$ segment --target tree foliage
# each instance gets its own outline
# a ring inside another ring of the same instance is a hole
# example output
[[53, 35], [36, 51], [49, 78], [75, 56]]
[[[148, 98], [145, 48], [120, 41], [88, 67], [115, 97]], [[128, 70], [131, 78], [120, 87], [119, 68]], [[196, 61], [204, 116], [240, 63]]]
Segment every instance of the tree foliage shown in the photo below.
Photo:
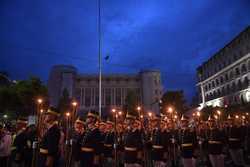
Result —
[[28, 80], [23, 80], [9, 86], [4, 86], [0, 87], [0, 112], [3, 113], [7, 113], [11, 112], [12, 115], [21, 116], [26, 116], [35, 113], [36, 109], [36, 100], [38, 97], [42, 97], [43, 99], [47, 99], [47, 87], [43, 85], [40, 79], [36, 77], [32, 77]]
[[134, 115], [138, 115], [136, 108], [137, 107], [139, 102], [138, 103], [138, 99], [136, 93], [132, 90], [130, 90], [130, 92], [129, 90], [125, 99], [125, 105], [123, 107], [125, 112], [127, 113], [127, 112], [132, 114]]
[[183, 91], [167, 91], [167, 93], [166, 91], [162, 97], [161, 109], [161, 113], [166, 113], [168, 108], [171, 107], [177, 112], [179, 113], [183, 113], [187, 110], [186, 101], [185, 102]]

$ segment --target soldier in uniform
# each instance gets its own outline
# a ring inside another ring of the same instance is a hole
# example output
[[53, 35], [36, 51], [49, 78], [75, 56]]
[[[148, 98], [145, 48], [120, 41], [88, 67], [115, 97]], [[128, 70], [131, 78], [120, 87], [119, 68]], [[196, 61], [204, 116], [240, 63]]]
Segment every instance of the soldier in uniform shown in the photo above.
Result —
[[40, 167], [57, 167], [59, 162], [58, 161], [60, 157], [59, 147], [59, 143], [61, 135], [61, 133], [58, 124], [58, 120], [59, 114], [57, 110], [53, 107], [50, 107], [45, 114], [44, 123], [47, 129], [42, 138], [40, 143], [39, 156], [40, 159], [39, 164]]
[[224, 129], [219, 129], [217, 125], [215, 120], [213, 118], [209, 117], [208, 120], [209, 127], [207, 141], [208, 139], [208, 149], [209, 159], [211, 163], [212, 167], [224, 167], [224, 162], [223, 147], [223, 143], [225, 143], [225, 134], [223, 130]]
[[80, 160], [81, 146], [81, 142], [85, 131], [84, 126], [84, 122], [82, 118], [77, 118], [77, 119], [74, 124], [74, 130], [73, 130], [71, 138], [72, 142], [72, 155], [71, 155], [72, 157], [73, 167], [80, 167]]
[[25, 129], [26, 131], [27, 123], [28, 123], [26, 118], [19, 118], [16, 123], [16, 135], [15, 133], [12, 149], [12, 154], [14, 161], [14, 165], [15, 163], [17, 167], [22, 167], [26, 166], [27, 159], [25, 159], [25, 153], [28, 147], [27, 142], [27, 135]]
[[100, 158], [101, 148], [100, 143], [101, 145], [101, 138], [100, 131], [97, 126], [96, 128], [96, 123], [98, 115], [95, 111], [90, 111], [89, 113], [88, 111], [86, 122], [86, 133], [85, 133], [81, 142], [81, 158], [80, 163], [81, 167], [90, 167], [98, 166], [100, 162]]
[[123, 142], [124, 148], [124, 166], [127, 167], [140, 167], [140, 156], [142, 153], [142, 144], [141, 135], [139, 131], [134, 127], [134, 123], [137, 117], [128, 113], [127, 112], [126, 119], [127, 129], [125, 130], [124, 135], [124, 144]]
[[25, 154], [26, 159], [25, 157], [26, 161], [27, 159], [26, 167], [31, 167], [32, 165], [33, 151], [32, 147], [32, 143], [35, 141], [36, 137], [36, 129], [35, 125], [29, 125], [26, 130], [27, 142], [27, 148]]
[[195, 167], [195, 161], [193, 157], [194, 155], [195, 148], [197, 144], [196, 134], [194, 130], [194, 129], [188, 127], [188, 119], [184, 116], [182, 116], [181, 121], [181, 128], [179, 142], [181, 151], [181, 155], [184, 167]]
[[163, 137], [165, 137], [165, 133], [164, 135], [163, 131], [160, 126], [161, 122], [160, 116], [154, 116], [152, 120], [152, 125], [153, 129], [151, 138], [152, 140], [152, 152], [151, 150], [152, 156], [153, 166], [156, 167], [165, 167], [166, 165], [166, 163], [164, 161], [164, 154], [166, 151], [166, 142], [167, 140]]
[[106, 131], [104, 139], [104, 158], [105, 164], [104, 162], [105, 167], [109, 167], [112, 166], [113, 162], [113, 149], [115, 137], [114, 126], [114, 122], [113, 122], [109, 120], [106, 123]]
[[242, 148], [244, 140], [245, 135], [244, 133], [244, 129], [241, 125], [241, 121], [239, 117], [237, 116], [236, 115], [235, 119], [229, 119], [229, 125], [228, 140], [229, 152], [233, 161], [235, 166], [244, 166], [243, 150]]
[[246, 161], [249, 165], [250, 163], [250, 123], [248, 120], [246, 123]]

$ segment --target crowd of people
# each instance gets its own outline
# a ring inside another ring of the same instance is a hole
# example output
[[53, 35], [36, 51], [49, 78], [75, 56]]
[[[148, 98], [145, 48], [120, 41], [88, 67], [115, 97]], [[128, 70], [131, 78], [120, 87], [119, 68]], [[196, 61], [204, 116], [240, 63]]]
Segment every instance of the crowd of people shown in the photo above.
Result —
[[[75, 120], [67, 121], [63, 124], [60, 118], [59, 114], [55, 108], [50, 108], [43, 116], [40, 126], [34, 125], [28, 125], [27, 119], [23, 118], [19, 118], [16, 122], [15, 131], [7, 125], [0, 124], [0, 166], [3, 167], [103, 167], [118, 167], [122, 166], [127, 167], [157, 167], [180, 166], [189, 167], [202, 166], [222, 167], [229, 165], [236, 167], [246, 166], [250, 159], [250, 125], [248, 115], [236, 115], [232, 116], [228, 115], [227, 119], [223, 120], [210, 116], [208, 120], [192, 119], [183, 116], [179, 119], [170, 118], [163, 115], [156, 115], [152, 114], [146, 118], [144, 114], [138, 116], [131, 113], [126, 114], [124, 119], [117, 119], [117, 115], [105, 121], [100, 120], [98, 114], [94, 111], [89, 111], [85, 120], [79, 117]], [[226, 158], [230, 159], [230, 164], [224, 164]]]

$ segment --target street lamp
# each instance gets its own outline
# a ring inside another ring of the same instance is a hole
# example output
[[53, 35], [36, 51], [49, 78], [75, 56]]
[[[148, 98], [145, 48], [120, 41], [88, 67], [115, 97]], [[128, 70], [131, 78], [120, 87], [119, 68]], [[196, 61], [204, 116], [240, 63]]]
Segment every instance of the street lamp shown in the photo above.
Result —
[[168, 111], [171, 115], [173, 112], [173, 108], [171, 107], [170, 108], [169, 106]]
[[71, 121], [75, 121], [76, 114], [76, 110], [78, 103], [76, 101], [72, 101], [71, 105], [73, 106], [73, 114], [72, 118], [73, 120]]
[[38, 104], [42, 104], [43, 100], [40, 98], [37, 99]]
[[239, 119], [239, 116], [237, 115], [234, 116], [236, 117], [234, 118]]
[[148, 115], [151, 119], [152, 116], [152, 112], [149, 112]]
[[8, 117], [8, 115], [6, 114], [2, 116], [4, 117], [2, 118], [7, 119]]

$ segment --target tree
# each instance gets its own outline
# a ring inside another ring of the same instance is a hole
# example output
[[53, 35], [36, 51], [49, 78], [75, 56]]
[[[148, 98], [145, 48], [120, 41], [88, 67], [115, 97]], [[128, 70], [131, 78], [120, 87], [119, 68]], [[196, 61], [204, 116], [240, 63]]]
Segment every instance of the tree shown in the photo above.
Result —
[[186, 101], [185, 102], [183, 91], [167, 91], [162, 97], [161, 109], [161, 113], [166, 113], [167, 109], [170, 107], [172, 107], [175, 111], [179, 113], [183, 113], [187, 110]]
[[125, 99], [125, 105], [123, 107], [125, 112], [131, 113], [135, 115], [138, 115], [137, 110], [138, 103], [138, 99], [136, 93], [132, 90], [130, 90], [130, 92], [129, 90]]
[[62, 95], [60, 99], [59, 100], [58, 106], [57, 107], [61, 114], [62, 113], [70, 110], [71, 104], [71, 98], [69, 97], [69, 93], [67, 89], [65, 88], [62, 93]]
[[5, 86], [0, 88], [0, 110], [3, 114], [10, 111], [15, 113], [15, 115], [20, 116], [27, 116], [36, 112], [36, 105], [37, 105], [36, 101], [37, 97], [42, 97], [46, 103], [45, 98], [46, 100], [48, 95], [47, 91], [47, 87], [43, 85], [40, 79], [36, 77], [32, 77], [28, 80], [25, 80], [19, 81], [15, 84], [10, 85], [9, 87]]

